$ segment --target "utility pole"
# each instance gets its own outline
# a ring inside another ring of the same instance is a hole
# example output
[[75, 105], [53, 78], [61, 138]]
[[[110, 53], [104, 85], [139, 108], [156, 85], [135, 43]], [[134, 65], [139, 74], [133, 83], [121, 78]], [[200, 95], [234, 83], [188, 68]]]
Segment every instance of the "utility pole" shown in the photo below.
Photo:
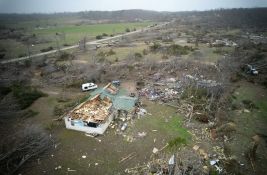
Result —
[[27, 45], [28, 58], [30, 58], [30, 45], [27, 41], [26, 47]]
[[26, 44], [27, 50], [27, 55], [29, 59], [31, 55], [30, 48], [31, 44], [32, 46], [33, 41], [33, 37], [31, 36], [27, 36], [24, 41], [25, 46]]
[[85, 52], [86, 50], [86, 37], [85, 37], [80, 40], [79, 41], [79, 49]]
[[58, 53], [60, 52], [59, 38], [57, 37], [59, 37], [59, 33], [56, 33], [56, 41]]

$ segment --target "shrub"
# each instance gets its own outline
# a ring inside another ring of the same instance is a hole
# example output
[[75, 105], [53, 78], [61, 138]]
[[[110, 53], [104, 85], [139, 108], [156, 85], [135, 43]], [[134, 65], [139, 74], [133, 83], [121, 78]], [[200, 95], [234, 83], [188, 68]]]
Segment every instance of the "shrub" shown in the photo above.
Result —
[[105, 57], [102, 57], [98, 58], [98, 60], [99, 63], [103, 63], [107, 60], [106, 59]]
[[63, 46], [72, 46], [70, 44], [66, 43], [64, 43]]
[[11, 88], [9, 87], [0, 87], [0, 96], [4, 96], [11, 92]]
[[81, 87], [81, 83], [82, 85], [84, 81], [80, 79], [73, 79], [69, 81], [67, 85], [68, 88], [80, 88]]
[[115, 55], [117, 53], [115, 52], [111, 49], [107, 52], [107, 56]]
[[169, 58], [168, 57], [167, 55], [163, 55], [162, 58], [163, 59], [165, 60]]
[[148, 53], [149, 52], [145, 49], [143, 49], [142, 53], [144, 54], [142, 55], [147, 55]]
[[130, 29], [128, 28], [125, 29], [126, 32], [130, 32]]
[[12, 90], [14, 97], [17, 99], [21, 109], [24, 109], [28, 107], [36, 100], [41, 97], [47, 96], [47, 95], [40, 91], [39, 91], [35, 88], [33, 88], [29, 86], [17, 85], [13, 85]]
[[55, 130], [56, 125], [57, 126], [55, 122], [53, 121], [50, 122], [45, 125], [45, 129], [51, 132], [54, 128]]
[[143, 57], [141, 53], [136, 52], [134, 55], [134, 57], [138, 59], [138, 58], [142, 58]]
[[30, 109], [30, 110], [25, 111], [23, 115], [24, 118], [30, 118], [35, 116], [40, 113], [35, 111], [34, 111]]
[[150, 50], [153, 52], [158, 51], [159, 48], [160, 50], [161, 45], [159, 43], [155, 42], [154, 42], [152, 46], [150, 46]]
[[41, 126], [35, 125], [28, 125], [23, 128], [21, 126], [16, 128], [18, 129], [14, 132], [1, 138], [1, 143], [0, 147], [1, 147], [0, 153], [1, 157], [0, 162], [0, 166], [1, 174], [16, 174], [19, 169], [28, 162], [33, 161], [43, 153], [51, 148], [55, 144], [53, 139], [51, 139], [47, 133], [43, 131]]
[[243, 100], [242, 101], [243, 105], [244, 103], [245, 108], [247, 108], [251, 110], [254, 109], [258, 109], [258, 107], [250, 100], [245, 100], [247, 99]]
[[28, 55], [25, 53], [20, 54], [18, 55], [19, 59], [21, 57], [26, 57]]
[[39, 50], [42, 52], [46, 52], [50, 51], [54, 49], [52, 46], [50, 46], [46, 48]]
[[98, 57], [102, 57], [106, 56], [104, 52], [102, 51], [101, 51], [98, 53], [97, 54]]
[[84, 102], [88, 99], [88, 96], [84, 96], [82, 97], [77, 99], [69, 102], [63, 103], [65, 104], [59, 104], [54, 107], [54, 115], [59, 116], [60, 116], [67, 112], [73, 108], [77, 105]]
[[224, 49], [220, 48], [216, 48], [213, 52], [214, 53], [223, 55], [224, 54], [228, 54], [228, 51]]
[[176, 137], [175, 139], [169, 141], [168, 143], [168, 147], [171, 149], [176, 149], [183, 145], [186, 145], [186, 139], [180, 137]]
[[127, 65], [128, 70], [131, 72], [133, 69], [134, 71], [134, 66], [132, 65]]
[[108, 36], [108, 34], [104, 33], [101, 35], [104, 37]]
[[27, 67], [30, 67], [32, 63], [32, 60], [30, 59], [28, 59], [24, 61], [24, 65]]
[[205, 99], [208, 95], [207, 90], [203, 88], [198, 88], [190, 87], [186, 89], [185, 89], [181, 97], [183, 99], [191, 98], [193, 96], [192, 100], [199, 100], [204, 98]]
[[189, 47], [185, 46], [184, 47], [176, 44], [173, 44], [167, 48], [167, 50], [168, 54], [173, 55], [185, 55], [189, 53], [187, 52], [191, 49]]
[[5, 55], [4, 53], [0, 53], [0, 59], [2, 59], [6, 56]]
[[0, 52], [5, 52], [8, 51], [4, 48], [0, 48]]
[[98, 35], [97, 34], [96, 39], [98, 39], [98, 40], [103, 38], [103, 36], [102, 35]]
[[65, 61], [70, 60], [74, 58], [74, 55], [71, 54], [66, 52], [61, 52], [58, 59], [56, 60], [59, 61]]
[[64, 109], [62, 105], [58, 105], [54, 107], [54, 115], [59, 116], [63, 115], [64, 113]]

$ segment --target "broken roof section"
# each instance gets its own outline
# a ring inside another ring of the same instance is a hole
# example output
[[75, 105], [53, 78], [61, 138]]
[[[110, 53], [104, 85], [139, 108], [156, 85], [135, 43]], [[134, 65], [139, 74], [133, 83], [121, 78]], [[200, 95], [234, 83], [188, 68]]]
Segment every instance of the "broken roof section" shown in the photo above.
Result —
[[100, 123], [106, 120], [107, 116], [109, 115], [112, 104], [111, 100], [107, 97], [105, 97], [102, 99], [100, 98], [100, 94], [96, 95], [91, 99], [85, 102], [78, 106], [73, 110], [71, 112], [69, 115], [70, 115], [71, 119], [76, 120], [80, 120], [84, 121], [88, 123], [91, 122]]
[[91, 93], [91, 96], [96, 96], [94, 95], [100, 94], [100, 96], [102, 99], [106, 97], [110, 98], [113, 104], [113, 106], [115, 109], [120, 110], [130, 111], [134, 109], [135, 103], [136, 103], [138, 99], [133, 97], [128, 97], [127, 95], [127, 91], [124, 89], [120, 89], [114, 86], [110, 83], [108, 85], [103, 88], [96, 89], [96, 90]]

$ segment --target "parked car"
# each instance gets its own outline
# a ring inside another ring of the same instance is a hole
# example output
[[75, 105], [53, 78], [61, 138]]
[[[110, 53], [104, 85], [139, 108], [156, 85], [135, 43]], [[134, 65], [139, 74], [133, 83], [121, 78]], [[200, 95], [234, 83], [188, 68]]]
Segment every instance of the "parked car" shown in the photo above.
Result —
[[112, 84], [116, 86], [120, 86], [120, 81], [119, 80], [115, 80], [111, 82], [113, 83]]
[[82, 91], [86, 91], [96, 89], [98, 86], [96, 84], [92, 83], [84, 83], [86, 84], [82, 84]]

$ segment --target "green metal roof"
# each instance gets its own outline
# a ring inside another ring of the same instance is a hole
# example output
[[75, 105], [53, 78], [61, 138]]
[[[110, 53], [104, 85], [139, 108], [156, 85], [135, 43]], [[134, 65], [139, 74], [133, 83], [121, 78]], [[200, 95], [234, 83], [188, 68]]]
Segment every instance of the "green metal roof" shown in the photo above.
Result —
[[122, 110], [124, 110], [129, 111], [133, 109], [137, 100], [137, 98], [130, 97], [124, 96], [119, 96], [118, 98], [117, 96], [113, 102], [113, 105], [115, 109]]
[[124, 110], [129, 111], [133, 109], [135, 105], [136, 101], [137, 103], [137, 98], [135, 98], [127, 96], [127, 90], [123, 89], [119, 89], [117, 94], [112, 94], [108, 93], [105, 89], [101, 88], [99, 88], [97, 89], [91, 93], [91, 97], [93, 97], [98, 94], [100, 94], [100, 96], [103, 100], [104, 97], [108, 97], [112, 100], [113, 106], [115, 109], [120, 110]]

